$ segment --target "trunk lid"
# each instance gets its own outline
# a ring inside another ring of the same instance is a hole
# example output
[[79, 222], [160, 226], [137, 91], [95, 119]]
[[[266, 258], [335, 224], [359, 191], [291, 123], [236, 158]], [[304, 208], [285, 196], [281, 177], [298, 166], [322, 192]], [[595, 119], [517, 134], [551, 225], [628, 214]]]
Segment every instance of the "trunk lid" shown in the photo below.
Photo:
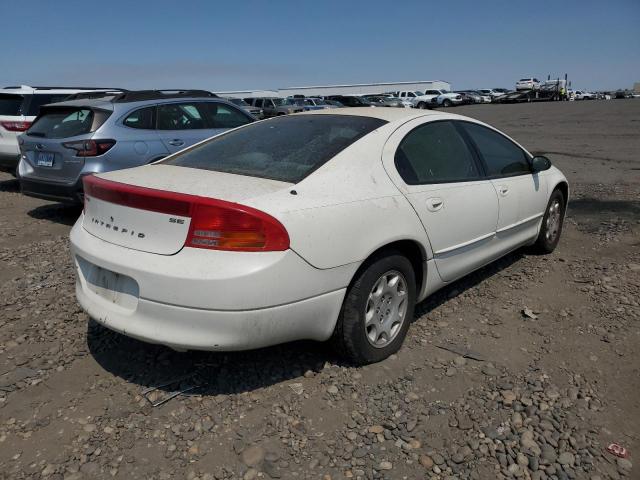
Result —
[[[85, 159], [74, 155], [74, 151], [64, 147], [60, 139], [52, 139], [32, 136], [27, 133], [22, 136], [22, 143], [20, 149], [24, 159], [32, 167], [34, 172], [30, 178], [63, 183], [71, 183], [76, 181], [80, 172], [84, 166]], [[91, 134], [87, 136], [74, 137], [70, 140], [77, 140], [90, 138]]]
[[112, 112], [87, 106], [72, 106], [65, 104], [54, 105], [41, 108], [40, 114], [26, 133], [22, 136], [21, 154], [34, 170], [30, 178], [43, 180], [65, 184], [74, 183], [77, 179], [85, 164], [85, 157], [78, 156], [75, 150], [64, 145], [65, 143], [91, 139], [94, 133], [106, 120]]
[[164, 255], [173, 255], [183, 248], [189, 234], [191, 223], [190, 199], [205, 198], [243, 204], [251, 199], [290, 187], [290, 183], [245, 176], [159, 164], [101, 174], [98, 178], [117, 183], [114, 191], [100, 191], [98, 187], [85, 189], [85, 208], [83, 226], [86, 231], [103, 240], [127, 248]]

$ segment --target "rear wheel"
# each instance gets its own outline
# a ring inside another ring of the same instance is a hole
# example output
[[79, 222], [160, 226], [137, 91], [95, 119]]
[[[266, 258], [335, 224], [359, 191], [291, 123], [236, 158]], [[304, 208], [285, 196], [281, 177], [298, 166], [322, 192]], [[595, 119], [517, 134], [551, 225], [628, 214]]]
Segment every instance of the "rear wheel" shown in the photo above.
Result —
[[545, 212], [538, 237], [533, 249], [539, 253], [547, 254], [554, 251], [559, 241], [562, 231], [563, 223], [565, 214], [566, 204], [563, 193], [557, 189], [552, 193]]
[[410, 261], [404, 256], [393, 250], [385, 254], [373, 257], [359, 273], [347, 291], [340, 316], [332, 340], [339, 351], [350, 361], [356, 364], [367, 364], [380, 361], [399, 350], [404, 340], [413, 316], [416, 294], [415, 274]]

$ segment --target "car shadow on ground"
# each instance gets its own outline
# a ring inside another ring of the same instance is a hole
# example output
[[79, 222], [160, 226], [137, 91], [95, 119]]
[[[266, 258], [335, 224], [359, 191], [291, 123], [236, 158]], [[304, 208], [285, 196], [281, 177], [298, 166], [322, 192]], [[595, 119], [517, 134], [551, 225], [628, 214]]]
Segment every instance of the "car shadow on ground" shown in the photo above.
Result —
[[145, 343], [109, 330], [90, 319], [87, 330], [87, 339], [89, 350], [100, 366], [114, 375], [142, 387], [158, 387], [162, 391], [171, 391], [188, 386], [197, 385], [196, 392], [202, 395], [212, 395], [249, 392], [300, 377], [309, 371], [317, 373], [323, 369], [326, 362], [341, 364], [341, 360], [328, 344], [308, 341], [295, 342], [263, 349], [239, 352], [203, 352], [199, 351], [177, 352], [167, 347]]
[[634, 225], [640, 222], [640, 201], [634, 200], [608, 200], [588, 197], [590, 198], [584, 198], [576, 199], [569, 202], [567, 217], [574, 221], [578, 229], [587, 234], [605, 237], [612, 232], [629, 232], [634, 229]]
[[[328, 343], [301, 341], [258, 350], [239, 352], [177, 352], [167, 347], [145, 343], [114, 332], [90, 319], [87, 330], [87, 340], [89, 351], [101, 367], [114, 375], [141, 386], [141, 390], [147, 387], [156, 387], [165, 392], [196, 385], [196, 392], [202, 395], [210, 395], [249, 392], [272, 385], [301, 377], [307, 372], [320, 372], [326, 363], [349, 367]], [[524, 252], [515, 252], [444, 288], [416, 306], [415, 320], [435, 308], [515, 263], [523, 257]]]
[[20, 185], [18, 180], [14, 178], [12, 179], [0, 181], [0, 192], [7, 192], [16, 193], [20, 192]]
[[614, 217], [632, 220], [640, 219], [640, 201], [634, 200], [604, 200], [596, 198], [582, 198], [574, 200], [570, 200], [568, 210], [568, 215], [572, 217], [585, 218], [609, 218]]
[[27, 212], [30, 217], [40, 220], [47, 220], [56, 223], [72, 226], [76, 221], [82, 211], [82, 206], [68, 205], [56, 203], [39, 206]]
[[473, 288], [487, 279], [495, 275], [508, 268], [523, 258], [527, 254], [534, 253], [528, 248], [524, 248], [513, 252], [460, 279], [455, 281], [432, 294], [428, 298], [416, 305], [414, 316], [414, 321], [418, 321], [423, 316], [450, 300]]

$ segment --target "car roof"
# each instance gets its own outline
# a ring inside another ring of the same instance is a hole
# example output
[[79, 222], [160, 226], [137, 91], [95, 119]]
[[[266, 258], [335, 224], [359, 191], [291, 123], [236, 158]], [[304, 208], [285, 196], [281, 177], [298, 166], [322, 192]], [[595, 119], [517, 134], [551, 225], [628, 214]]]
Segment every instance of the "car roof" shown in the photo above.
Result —
[[380, 119], [388, 122], [405, 121], [425, 116], [444, 117], [451, 117], [451, 115], [436, 111], [378, 107], [346, 107], [346, 108], [327, 110], [318, 110], [293, 114], [294, 115], [343, 115], [360, 116]]
[[21, 95], [28, 94], [72, 94], [82, 92], [94, 92], [113, 90], [123, 90], [118, 88], [92, 87], [47, 87], [35, 86], [21, 85], [19, 86], [9, 86], [0, 88], [0, 93]]
[[181, 103], [185, 101], [194, 101], [203, 102], [214, 101], [222, 103], [231, 103], [230, 101], [220, 97], [171, 97], [164, 99], [160, 99], [144, 100], [120, 103], [115, 103], [112, 101], [117, 95], [99, 98], [71, 100], [50, 104], [44, 106], [67, 107], [75, 107], [98, 108], [109, 110], [114, 110], [117, 108], [124, 108], [128, 109], [142, 106], [173, 103]]

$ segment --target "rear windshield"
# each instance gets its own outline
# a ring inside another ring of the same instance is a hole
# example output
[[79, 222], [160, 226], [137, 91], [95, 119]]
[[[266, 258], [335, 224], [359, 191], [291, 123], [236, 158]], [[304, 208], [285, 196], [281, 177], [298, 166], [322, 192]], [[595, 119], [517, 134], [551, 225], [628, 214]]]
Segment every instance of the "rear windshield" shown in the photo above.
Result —
[[59, 102], [63, 101], [71, 94], [67, 93], [62, 94], [37, 94], [33, 95], [29, 104], [27, 113], [24, 115], [31, 116], [37, 116], [39, 113], [40, 107], [47, 104]]
[[93, 121], [94, 113], [91, 109], [85, 108], [58, 108], [48, 110], [42, 115], [38, 117], [30, 128], [27, 133], [29, 135], [47, 138], [65, 138], [85, 134], [91, 132]]
[[20, 115], [21, 106], [24, 99], [24, 97], [20, 95], [0, 94], [0, 115], [16, 116]]
[[270, 179], [294, 183], [301, 180], [354, 142], [387, 122], [383, 120], [367, 117], [340, 115], [310, 115], [281, 117], [266, 121], [258, 122], [213, 138], [207, 142], [161, 162], [166, 164]]

